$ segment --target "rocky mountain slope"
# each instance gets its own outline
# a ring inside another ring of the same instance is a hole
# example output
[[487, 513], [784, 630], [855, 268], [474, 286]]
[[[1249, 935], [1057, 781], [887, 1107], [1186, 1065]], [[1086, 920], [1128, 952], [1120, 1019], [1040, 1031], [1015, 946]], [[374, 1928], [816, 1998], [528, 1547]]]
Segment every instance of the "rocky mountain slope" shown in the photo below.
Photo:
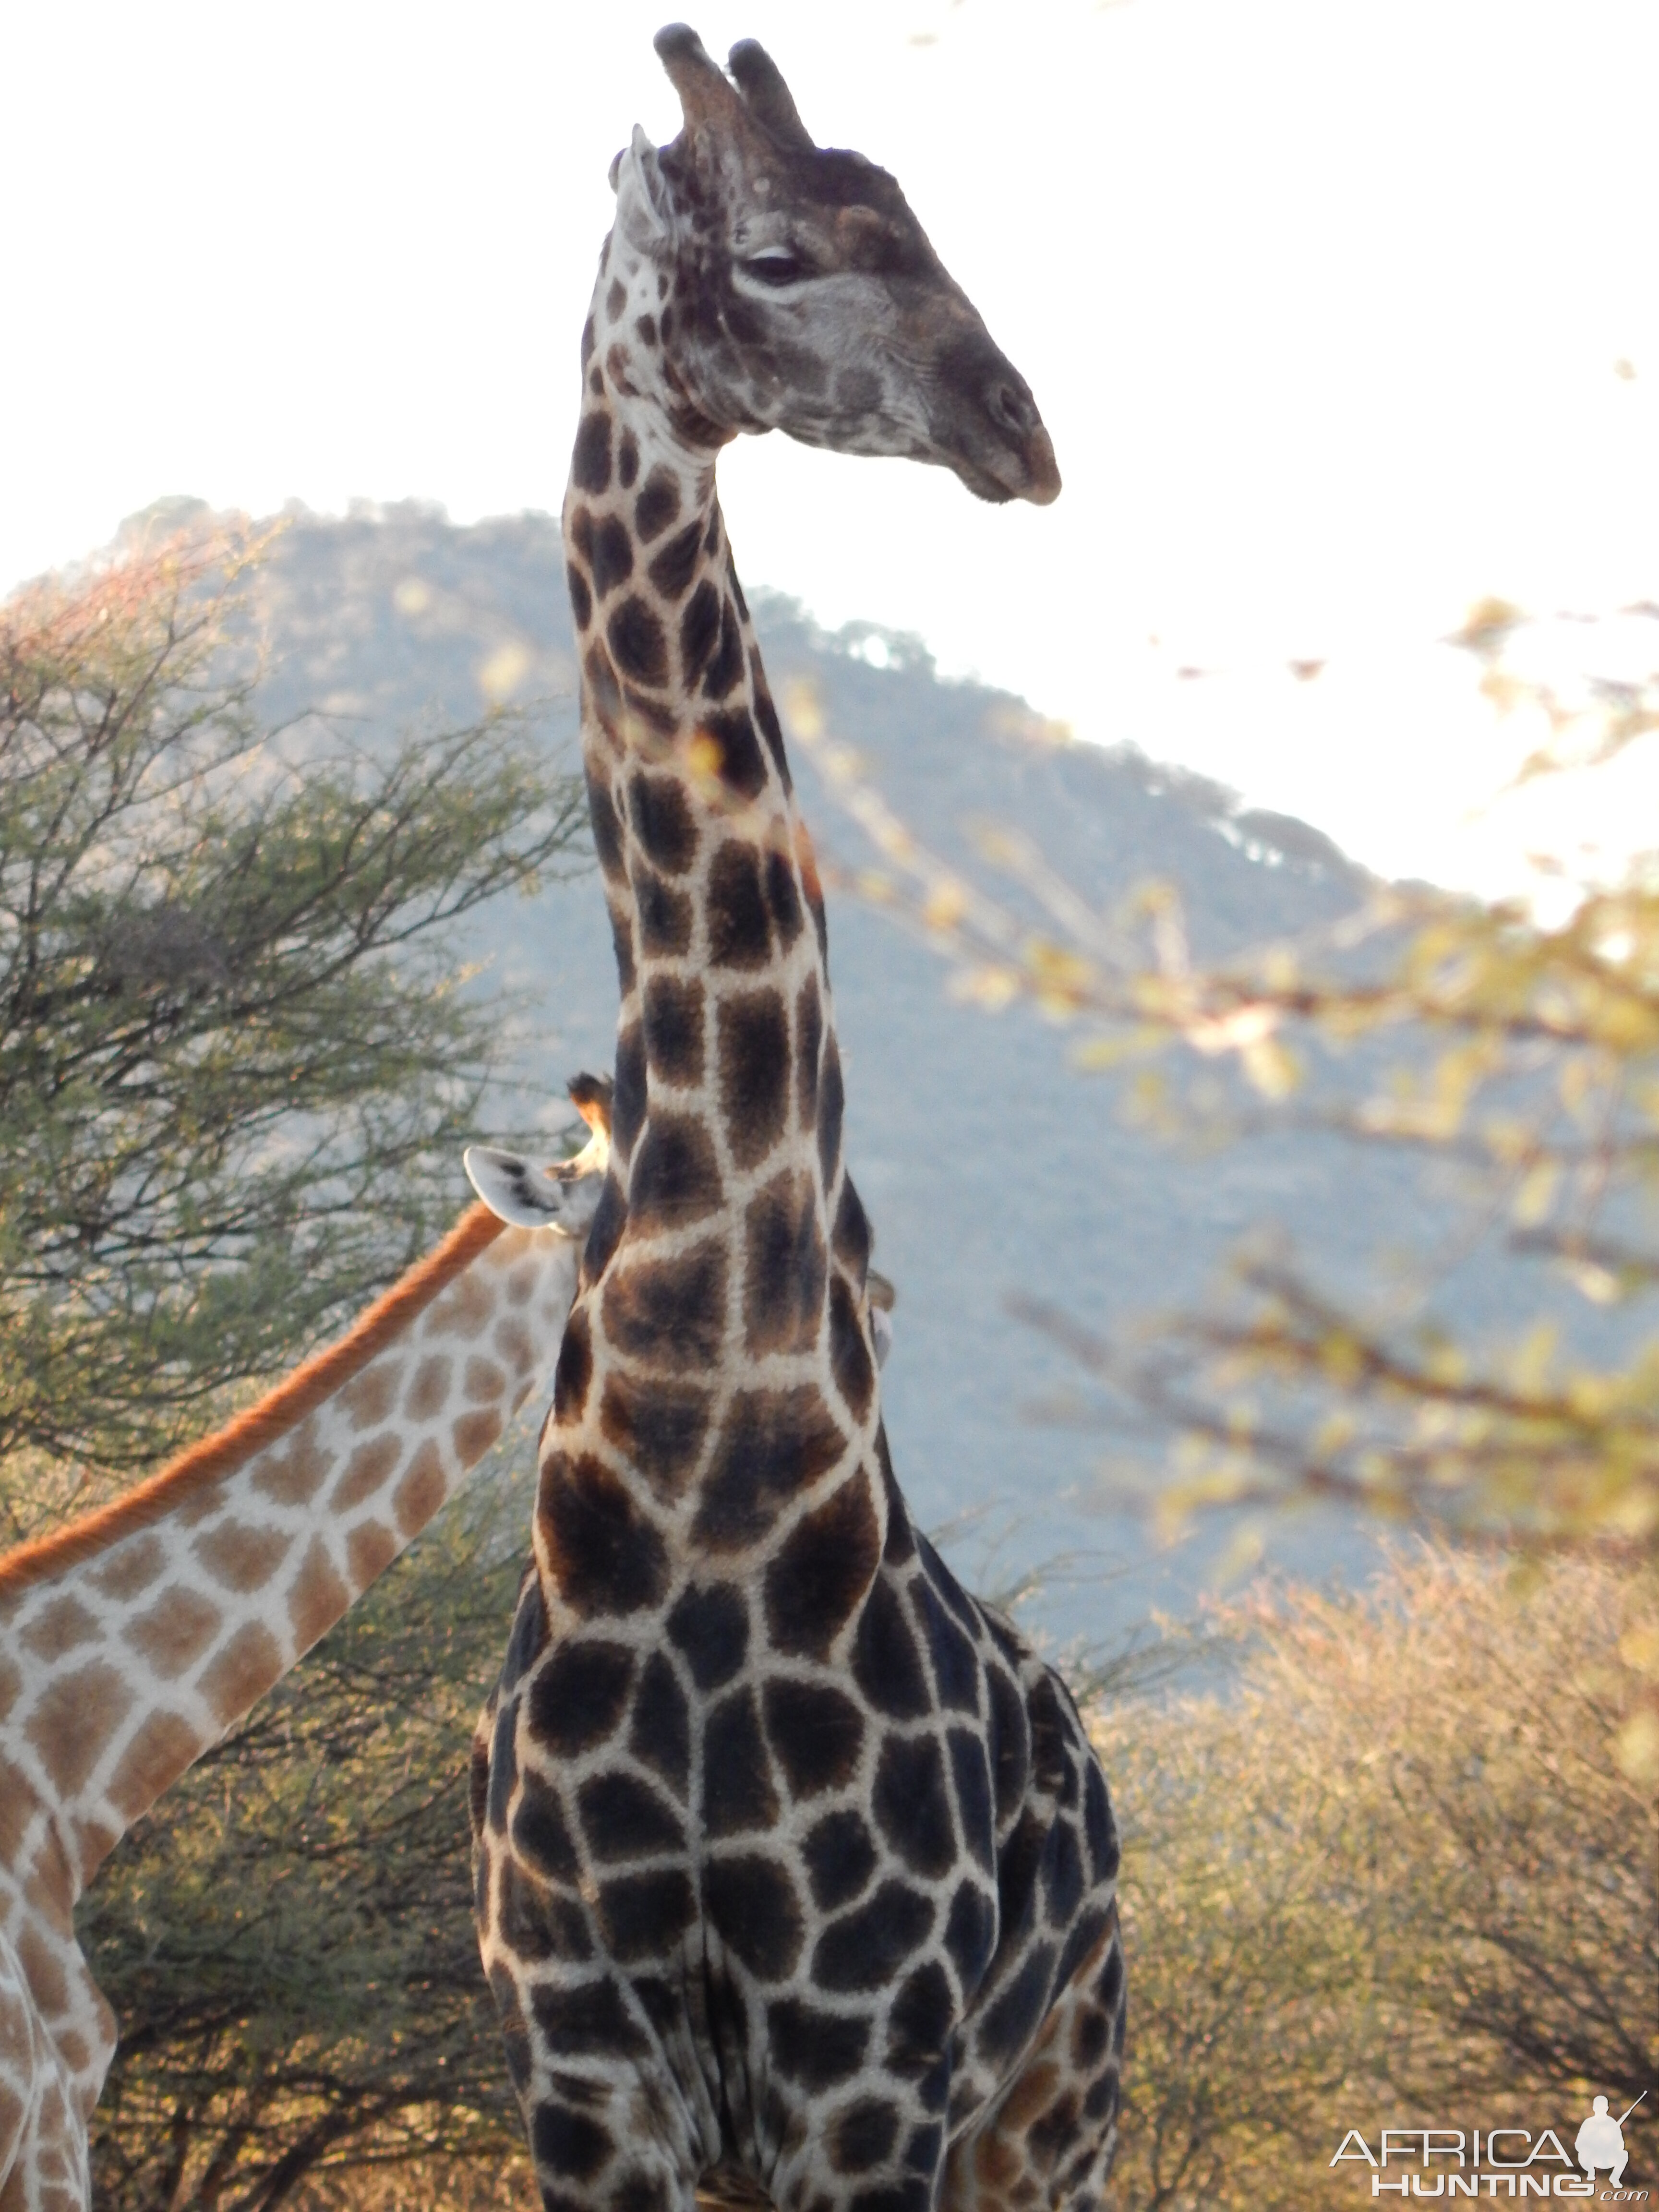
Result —
[[[845, 892], [830, 903], [832, 966], [848, 1073], [850, 1162], [877, 1230], [878, 1263], [897, 1283], [896, 1346], [884, 1382], [899, 1477], [925, 1522], [950, 1528], [959, 1567], [986, 1587], [1006, 1584], [1032, 1563], [1071, 1553], [1034, 1608], [1054, 1634], [1111, 1639], [1156, 1607], [1183, 1608], [1212, 1570], [1228, 1533], [1218, 1525], [1171, 1553], [1106, 1499], [1103, 1462], [1161, 1460], [1166, 1441], [1127, 1423], [1114, 1435], [1033, 1422], [1028, 1408], [1067, 1384], [1066, 1364], [1048, 1340], [1009, 1316], [1010, 1294], [1035, 1292], [1111, 1328], [1196, 1297], [1241, 1235], [1273, 1220], [1345, 1273], [1433, 1226], [1433, 1213], [1396, 1164], [1281, 1133], [1198, 1158], [1127, 1126], [1109, 1083], [1076, 1072], [1066, 1034], [1018, 1009], [995, 1016], [953, 1001], [933, 951]], [[828, 729], [853, 744], [892, 806], [937, 849], [962, 852], [964, 823], [990, 821], [1031, 838], [1079, 890], [1107, 904], [1150, 878], [1180, 885], [1195, 941], [1210, 951], [1326, 925], [1358, 902], [1366, 879], [1306, 824], [1240, 813], [1224, 791], [1139, 757], [1058, 742], [1019, 702], [971, 684], [940, 682], [920, 647], [864, 626], [828, 638], [788, 603], [754, 594], [774, 690], [810, 680]], [[372, 745], [378, 732], [469, 720], [491, 702], [532, 702], [549, 744], [575, 762], [574, 669], [556, 522], [532, 515], [458, 529], [434, 511], [408, 505], [331, 520], [291, 515], [260, 585], [266, 711], [281, 717], [315, 709], [322, 729]], [[590, 874], [486, 909], [454, 947], [526, 1009], [503, 1032], [503, 1081], [488, 1101], [486, 1136], [563, 1125], [562, 1078], [610, 1060], [616, 981], [598, 884]], [[1330, 1520], [1278, 1530], [1272, 1554], [1305, 1570], [1364, 1564], [1368, 1540]], [[867, 857], [810, 753], [795, 762], [805, 805], [821, 849], [860, 863]]]

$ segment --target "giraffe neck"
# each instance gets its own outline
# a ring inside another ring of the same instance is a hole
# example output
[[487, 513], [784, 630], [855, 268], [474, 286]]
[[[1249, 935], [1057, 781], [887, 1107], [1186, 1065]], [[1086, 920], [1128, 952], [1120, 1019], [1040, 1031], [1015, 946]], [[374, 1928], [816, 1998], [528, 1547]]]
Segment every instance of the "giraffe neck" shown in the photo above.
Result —
[[575, 1284], [577, 1243], [556, 1230], [505, 1229], [480, 1205], [347, 1334], [225, 1428], [104, 1510], [0, 1559], [0, 1989], [15, 1959], [83, 2118], [92, 2110], [113, 2044], [113, 2026], [76, 1945], [70, 1912], [82, 1890], [122, 1834], [309, 1649], [434, 1515], [551, 1367]]
[[586, 1523], [602, 1492], [629, 1528], [635, 1563], [661, 1558], [666, 1589], [677, 1559], [765, 1547], [804, 1503], [841, 1493], [843, 1518], [860, 1530], [847, 1554], [873, 1575], [888, 1509], [866, 1285], [870, 1231], [842, 1161], [843, 1097], [817, 874], [714, 493], [716, 436], [676, 382], [664, 349], [674, 309], [650, 257], [631, 248], [621, 223], [607, 246], [583, 343], [583, 403], [564, 514], [564, 544], [582, 669], [582, 738], [596, 846], [613, 927], [621, 991], [610, 1182], [590, 1236], [544, 1460], [537, 1542], [544, 1580], [583, 1613]]

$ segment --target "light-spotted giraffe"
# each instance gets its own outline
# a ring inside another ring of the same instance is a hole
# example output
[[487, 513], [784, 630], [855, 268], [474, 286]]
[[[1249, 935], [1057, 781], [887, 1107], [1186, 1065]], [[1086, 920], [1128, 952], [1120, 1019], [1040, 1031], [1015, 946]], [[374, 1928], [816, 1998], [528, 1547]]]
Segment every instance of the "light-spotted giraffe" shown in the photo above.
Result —
[[[470, 1153], [468, 1165], [484, 1195], [436, 1250], [402, 1278], [349, 1331], [237, 1419], [106, 1508], [0, 1559], [0, 2212], [84, 2212], [89, 2199], [87, 2128], [116, 2043], [116, 2025], [76, 1940], [71, 1914], [79, 1894], [125, 1830], [331, 1626], [437, 1511], [552, 1368], [575, 1286], [580, 1235], [591, 1217], [606, 1157], [609, 1085], [580, 1078], [571, 1091], [595, 1135], [583, 1154], [548, 1176], [498, 1152]], [[496, 1211], [556, 1225], [504, 1228]]]
[[617, 204], [582, 343], [583, 399], [563, 525], [581, 660], [584, 757], [622, 982], [612, 1152], [544, 1433], [534, 1548], [501, 1681], [475, 1744], [473, 1808], [480, 1939], [548, 2212], [688, 2212], [698, 2189], [796, 2212], [1013, 2212], [1094, 2203], [1113, 2148], [1124, 2014], [1115, 1836], [1103, 1775], [1063, 1686], [1006, 1622], [966, 1595], [914, 1527], [890, 1473], [872, 1355], [866, 1219], [842, 1162], [842, 1093], [817, 873], [714, 495], [716, 453], [736, 433], [781, 428], [809, 443], [943, 462], [985, 498], [1053, 499], [1059, 476], [1030, 393], [936, 258], [892, 179], [856, 155], [815, 148], [775, 68], [752, 41], [732, 51], [732, 83], [682, 26], [656, 41], [684, 109], [683, 133], [659, 151], [637, 133], [612, 172]]

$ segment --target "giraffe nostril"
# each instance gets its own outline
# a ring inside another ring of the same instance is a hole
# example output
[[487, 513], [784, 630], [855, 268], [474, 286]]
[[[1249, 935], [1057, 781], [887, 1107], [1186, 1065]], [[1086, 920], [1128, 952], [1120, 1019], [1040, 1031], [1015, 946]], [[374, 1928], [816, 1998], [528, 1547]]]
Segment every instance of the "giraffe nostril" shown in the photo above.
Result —
[[1016, 436], [1025, 437], [1036, 427], [1039, 420], [1036, 410], [1030, 398], [1006, 381], [999, 380], [992, 384], [987, 397], [988, 408], [994, 422]]

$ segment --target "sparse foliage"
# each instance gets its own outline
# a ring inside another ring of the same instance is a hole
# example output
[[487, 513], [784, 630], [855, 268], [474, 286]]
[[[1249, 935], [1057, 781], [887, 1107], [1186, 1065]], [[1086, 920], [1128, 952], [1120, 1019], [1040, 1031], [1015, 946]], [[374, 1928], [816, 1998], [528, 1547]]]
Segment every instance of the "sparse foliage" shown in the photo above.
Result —
[[551, 772], [523, 717], [409, 738], [377, 757], [348, 751], [320, 723], [274, 733], [261, 726], [238, 592], [260, 543], [223, 532], [135, 553], [79, 580], [34, 586], [0, 607], [0, 1540], [15, 1540], [100, 1496], [204, 1426], [227, 1389], [271, 1373], [395, 1274], [454, 1209], [458, 1148], [490, 1054], [492, 1010], [446, 971], [435, 933], [493, 895], [576, 856], [584, 830], [579, 779]]
[[[1217, 1135], [1267, 1115], [1409, 1152], [1460, 1177], [1464, 1242], [1496, 1232], [1512, 1261], [1549, 1268], [1533, 1328], [1493, 1352], [1397, 1297], [1365, 1299], [1322, 1285], [1304, 1258], [1269, 1244], [1245, 1249], [1213, 1301], [1130, 1343], [1097, 1337], [1079, 1317], [1031, 1308], [1109, 1394], [1147, 1403], [1181, 1431], [1181, 1457], [1157, 1504], [1170, 1520], [1202, 1507], [1334, 1499], [1464, 1536], [1536, 1546], [1659, 1544], [1659, 1340], [1642, 1326], [1659, 1279], [1659, 855], [1649, 854], [1616, 884], [1578, 885], [1564, 918], [1547, 921], [1518, 902], [1491, 906], [1421, 889], [1379, 888], [1366, 908], [1316, 941], [1273, 945], [1207, 966], [1190, 955], [1177, 895], [1168, 885], [1145, 885], [1114, 912], [1098, 911], [1030, 848], [993, 830], [980, 839], [996, 889], [967, 880], [923, 848], [818, 728], [812, 700], [796, 699], [796, 735], [824, 749], [824, 764], [881, 859], [854, 880], [930, 935], [954, 961], [958, 994], [990, 1008], [1025, 1001], [1080, 1030], [1079, 1063], [1124, 1073], [1141, 1115]], [[1607, 761], [1659, 726], [1659, 678], [1566, 685], [1516, 665], [1523, 627], [1512, 609], [1477, 608], [1462, 641], [1486, 663], [1485, 687], [1505, 710], [1529, 709], [1547, 733], [1525, 774]], [[1561, 1319], [1575, 1298], [1616, 1313], [1612, 1358], [1577, 1352]], [[1630, 611], [1650, 647], [1659, 611]]]

